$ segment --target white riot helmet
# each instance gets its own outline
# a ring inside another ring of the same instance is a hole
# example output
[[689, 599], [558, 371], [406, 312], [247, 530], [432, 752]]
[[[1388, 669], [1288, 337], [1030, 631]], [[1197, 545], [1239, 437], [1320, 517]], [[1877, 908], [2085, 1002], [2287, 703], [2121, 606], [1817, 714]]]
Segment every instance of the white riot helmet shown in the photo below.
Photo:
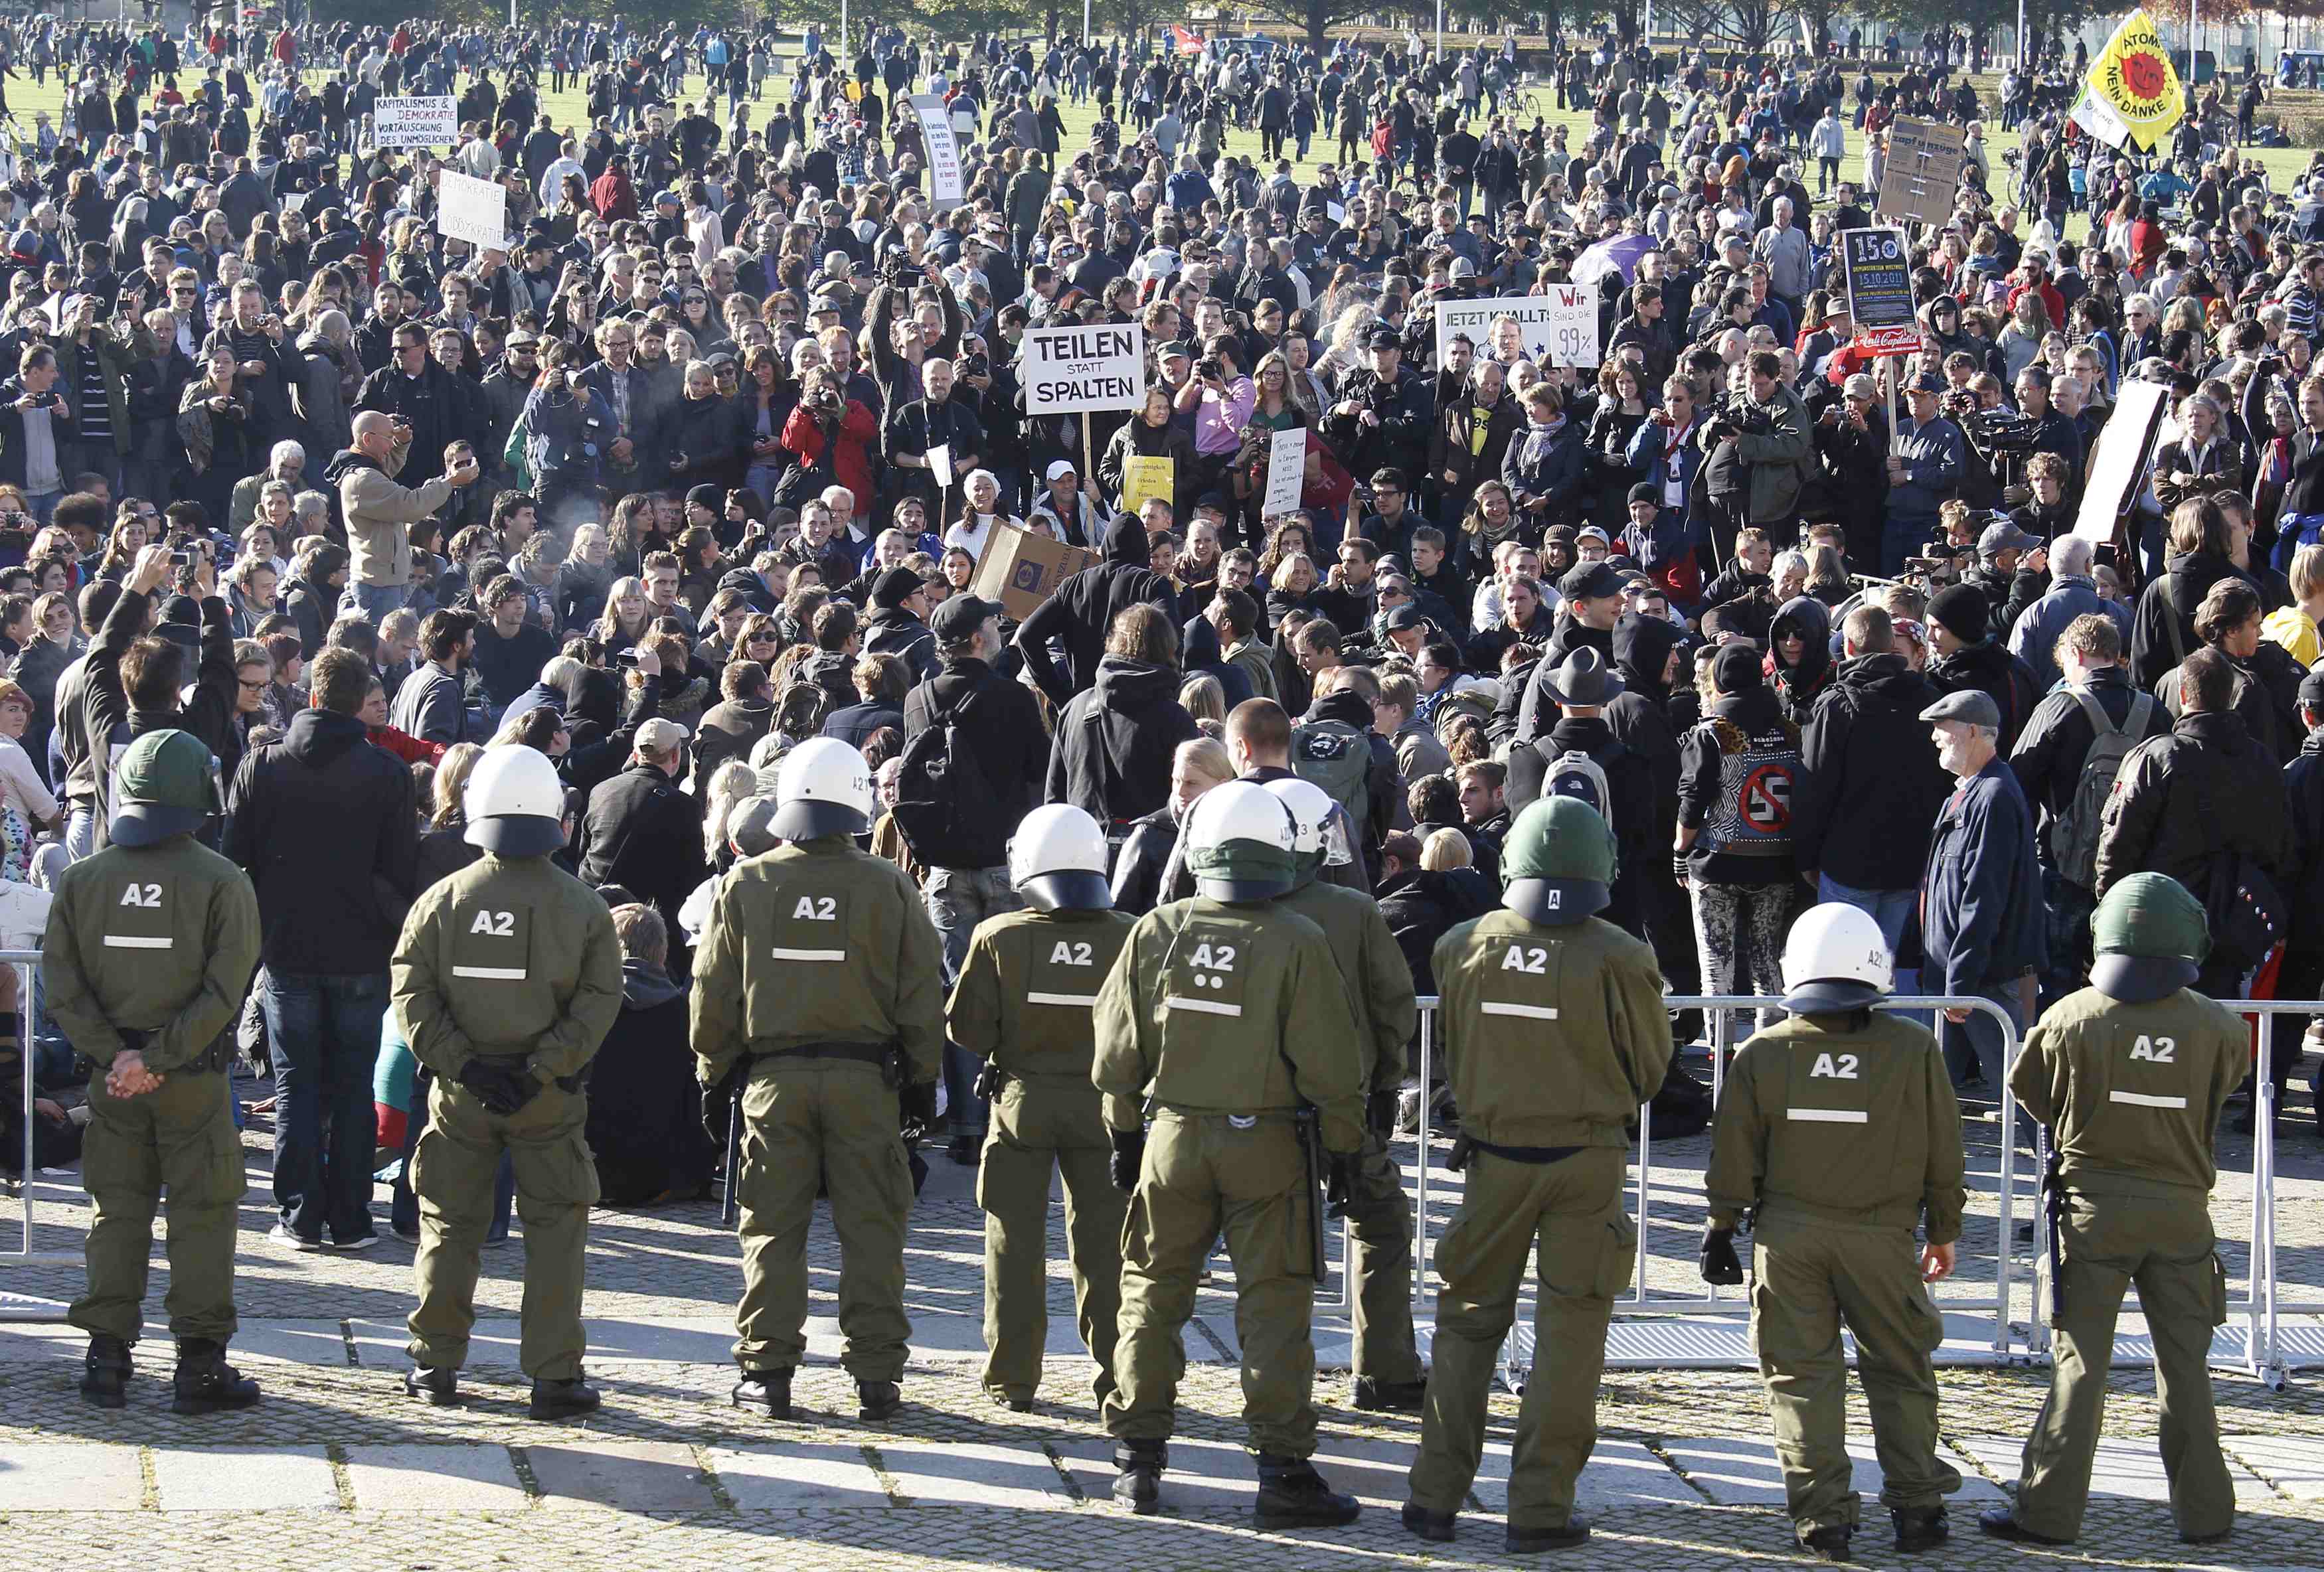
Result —
[[860, 750], [835, 738], [813, 738], [799, 744], [784, 756], [780, 765], [776, 811], [769, 827], [776, 837], [791, 841], [868, 832], [875, 800], [870, 771]]
[[1223, 783], [1206, 793], [1194, 804], [1186, 825], [1187, 861], [1201, 896], [1226, 902], [1256, 902], [1273, 898], [1295, 887], [1296, 869], [1296, 824], [1291, 810], [1264, 786], [1240, 780]]
[[1295, 825], [1294, 850], [1298, 863], [1295, 888], [1311, 881], [1324, 862], [1327, 830], [1335, 803], [1323, 788], [1307, 779], [1291, 777], [1266, 782], [1263, 788], [1280, 800], [1291, 812]]
[[463, 839], [482, 850], [508, 859], [549, 855], [567, 842], [563, 826], [566, 791], [552, 762], [542, 753], [528, 745], [503, 745], [488, 748], [475, 763], [465, 786], [463, 804], [466, 824]]
[[1107, 876], [1107, 845], [1102, 831], [1089, 812], [1070, 804], [1051, 804], [1036, 808], [1025, 816], [1008, 845], [1010, 884], [1036, 911], [1111, 909], [1113, 903]]
[[1784, 1007], [1794, 1013], [1836, 1012], [1865, 1008], [1891, 993], [1893, 982], [1892, 956], [1877, 922], [1869, 914], [1845, 903], [1829, 902], [1812, 906], [1794, 924], [1781, 960], [1785, 990]]

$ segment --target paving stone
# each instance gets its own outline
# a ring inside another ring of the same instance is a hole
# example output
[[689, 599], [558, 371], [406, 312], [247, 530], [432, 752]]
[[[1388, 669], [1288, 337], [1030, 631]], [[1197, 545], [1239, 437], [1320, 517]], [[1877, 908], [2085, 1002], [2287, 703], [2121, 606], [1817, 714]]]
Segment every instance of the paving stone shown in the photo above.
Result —
[[143, 1474], [137, 1448], [128, 1445], [60, 1443], [0, 1444], [0, 1512], [135, 1512], [142, 1504]]
[[943, 1445], [880, 1442], [877, 1448], [884, 1471], [894, 1480], [897, 1495], [916, 1503], [973, 1504], [1036, 1510], [1068, 1507], [1073, 1503], [1070, 1491], [1046, 1453], [1038, 1444], [1006, 1445], [967, 1443]]
[[689, 1446], [675, 1442], [624, 1442], [606, 1441], [529, 1447], [525, 1453], [534, 1478], [550, 1509], [575, 1509], [591, 1504], [628, 1512], [686, 1512], [711, 1510], [716, 1500]]
[[88, 1334], [74, 1327], [12, 1322], [0, 1327], [0, 1365], [62, 1362], [78, 1363], [85, 1354], [88, 1340]]
[[[1692, 1482], [1701, 1485], [1719, 1505], [1784, 1505], [1786, 1500], [1780, 1467], [1771, 1440], [1709, 1438], [1683, 1439], [1667, 1439], [1661, 1444]], [[1852, 1465], [1851, 1486], [1862, 1496], [1867, 1514], [1877, 1513], [1884, 1476], [1870, 1437], [1850, 1439], [1847, 1447]], [[1957, 1506], [1990, 1504], [2006, 1499], [2005, 1493], [1978, 1473], [1972, 1460], [1941, 1446], [1938, 1455], [1963, 1475], [1962, 1488], [1948, 1499]]]
[[235, 1359], [321, 1365], [344, 1366], [346, 1363], [346, 1346], [340, 1319], [291, 1319], [243, 1320], [231, 1344]]
[[[1703, 1498], [1662, 1460], [1638, 1442], [1600, 1436], [1576, 1485], [1576, 1509], [1585, 1512], [1599, 1512], [1655, 1505], [1701, 1506]], [[1498, 1515], [1507, 1512], [1508, 1477], [1512, 1449], [1507, 1442], [1489, 1441], [1471, 1492], [1487, 1513]]]
[[[1248, 1515], [1257, 1494], [1258, 1485], [1253, 1457], [1240, 1442], [1200, 1439], [1181, 1435], [1169, 1441], [1168, 1467], [1161, 1481], [1164, 1512], [1187, 1516]], [[1313, 1462], [1334, 1491], [1353, 1494], [1369, 1505], [1395, 1509], [1405, 1501], [1413, 1446], [1411, 1439], [1322, 1435]], [[1076, 1438], [1056, 1444], [1087, 1499], [1106, 1502], [1115, 1475], [1112, 1443], [1102, 1438]]]
[[496, 1445], [406, 1444], [349, 1447], [345, 1462], [357, 1510], [440, 1512], [522, 1510], [527, 1495], [506, 1447]]
[[2310, 1437], [2236, 1435], [2223, 1438], [2227, 1452], [2279, 1490], [2296, 1500], [2305, 1502], [2324, 1502], [2324, 1439]]
[[163, 1512], [232, 1512], [285, 1509], [337, 1509], [340, 1504], [336, 1480], [325, 1449], [322, 1446], [156, 1448], [153, 1457], [159, 1505]]
[[[2156, 1442], [2153, 1438], [2100, 1439], [2094, 1457], [2090, 1490], [2092, 1500], [2107, 1497], [2153, 1503], [2168, 1503], [2169, 1486]], [[1960, 1447], [1997, 1477], [2015, 1482], [2021, 1474], [2024, 1437], [1968, 1436], [1960, 1439]]]
[[771, 1448], [716, 1448], [707, 1454], [711, 1466], [735, 1505], [743, 1510], [887, 1506], [890, 1501], [859, 1445], [807, 1443]]

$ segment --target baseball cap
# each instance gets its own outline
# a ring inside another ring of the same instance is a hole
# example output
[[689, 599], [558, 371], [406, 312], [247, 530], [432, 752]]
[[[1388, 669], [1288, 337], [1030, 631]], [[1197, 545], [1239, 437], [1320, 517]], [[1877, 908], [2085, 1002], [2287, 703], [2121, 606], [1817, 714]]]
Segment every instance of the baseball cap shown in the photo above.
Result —
[[987, 621], [1003, 616], [1004, 609], [999, 602], [984, 600], [972, 593], [954, 596], [937, 609], [931, 621], [932, 630], [940, 640], [949, 642], [970, 639]]
[[1905, 384], [1908, 391], [1932, 393], [1941, 393], [1945, 391], [1945, 381], [1938, 372], [1925, 371]]
[[1580, 564], [1569, 570], [1557, 585], [1560, 594], [1568, 601], [1608, 598], [1619, 595], [1623, 588], [1623, 576], [1604, 562], [1591, 564]]
[[634, 745], [636, 749], [659, 754], [668, 752], [685, 744], [687, 740], [687, 731], [677, 722], [662, 717], [654, 717], [642, 723], [634, 733]]
[[2014, 522], [2005, 518], [1988, 525], [1979, 535], [1978, 547], [1980, 557], [1990, 558], [2005, 550], [2028, 550], [2042, 544], [2042, 538], [2032, 536], [2021, 529]]
[[1427, 620], [1416, 605], [1407, 602], [1392, 609], [1385, 615], [1384, 625], [1388, 630], [1393, 631], [1423, 627]]
[[1046, 472], [1046, 478], [1051, 482], [1066, 475], [1078, 475], [1075, 465], [1069, 460], [1061, 458], [1051, 462]]
[[1367, 339], [1367, 348], [1372, 350], [1386, 348], [1401, 348], [1401, 341], [1394, 329], [1383, 324], [1371, 328]]

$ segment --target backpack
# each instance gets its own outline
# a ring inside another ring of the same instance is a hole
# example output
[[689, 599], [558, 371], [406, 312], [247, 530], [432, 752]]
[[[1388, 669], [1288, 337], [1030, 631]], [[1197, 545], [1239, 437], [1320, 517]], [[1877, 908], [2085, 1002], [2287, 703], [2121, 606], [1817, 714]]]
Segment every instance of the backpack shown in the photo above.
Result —
[[2070, 803], [2051, 824], [2051, 851], [2061, 876], [2086, 891], [2096, 887], [2096, 861], [2105, 808], [2124, 758], [2145, 737], [2155, 703], [2152, 694], [2137, 693], [2121, 727], [2117, 731], [2094, 696], [2080, 689], [2071, 691], [2090, 720], [2094, 734]]
[[1610, 824], [1611, 807], [1609, 786], [1604, 769], [1586, 753], [1570, 749], [1550, 759], [1540, 794], [1543, 798], [1557, 795], [1572, 797], [1587, 804]]
[[1320, 786], [1346, 812], [1354, 826], [1369, 825], [1370, 754], [1368, 738], [1345, 722], [1326, 720], [1294, 726], [1291, 747], [1291, 766], [1296, 775]]
[[816, 680], [796, 677], [786, 685], [778, 698], [773, 723], [774, 731], [796, 743], [819, 735], [831, 706], [829, 694]]
[[2288, 907], [2277, 885], [2250, 851], [2237, 850], [2214, 855], [2205, 907], [2213, 944], [2207, 963], [2212, 966], [2227, 965], [2242, 973], [2260, 964], [2286, 934]]
[[940, 868], [975, 866], [961, 850], [973, 841], [972, 824], [989, 815], [996, 796], [970, 749], [959, 745], [971, 693], [945, 709], [931, 704], [931, 724], [908, 740], [901, 755], [893, 818], [913, 856], [925, 866]]

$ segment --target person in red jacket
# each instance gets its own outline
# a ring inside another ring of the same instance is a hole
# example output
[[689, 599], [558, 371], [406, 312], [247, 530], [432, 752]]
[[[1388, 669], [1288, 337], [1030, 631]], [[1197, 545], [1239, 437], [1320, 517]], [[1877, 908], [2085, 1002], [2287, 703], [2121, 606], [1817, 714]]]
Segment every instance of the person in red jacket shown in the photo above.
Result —
[[610, 222], [638, 219], [640, 214], [635, 188], [630, 179], [626, 156], [614, 154], [604, 170], [591, 186], [589, 195], [592, 207], [601, 217]]
[[[838, 484], [846, 487], [858, 499], [869, 499], [877, 493], [869, 446], [879, 434], [879, 422], [863, 402], [845, 397], [838, 373], [827, 365], [809, 371], [801, 400], [786, 418], [779, 443], [804, 467], [824, 463]], [[826, 458], [826, 444], [833, 445]]]

